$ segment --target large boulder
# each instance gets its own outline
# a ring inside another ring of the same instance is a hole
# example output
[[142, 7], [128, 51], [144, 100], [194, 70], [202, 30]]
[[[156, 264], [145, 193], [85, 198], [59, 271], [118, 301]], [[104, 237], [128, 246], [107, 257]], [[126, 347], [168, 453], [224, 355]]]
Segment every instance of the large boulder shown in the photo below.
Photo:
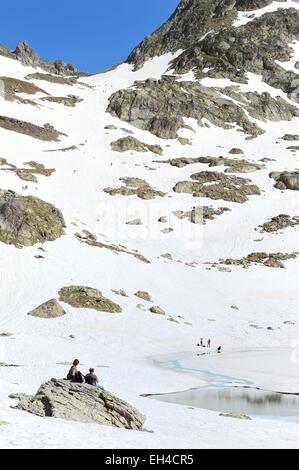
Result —
[[152, 145], [144, 143], [140, 141], [134, 137], [130, 136], [126, 136], [128, 137], [121, 138], [116, 141], [112, 142], [111, 147], [113, 151], [120, 152], [134, 151], [139, 152], [146, 152], [150, 151], [155, 154], [162, 155], [163, 153], [161, 146], [157, 145]]
[[275, 180], [276, 181], [275, 188], [282, 190], [286, 190], [286, 189], [290, 190], [297, 191], [299, 190], [299, 173], [298, 171], [290, 172], [285, 171], [283, 172], [271, 172], [269, 176]]
[[65, 222], [62, 214], [56, 207], [37, 198], [32, 196], [21, 196], [11, 191], [0, 190], [0, 241], [7, 244], [14, 245], [19, 247], [24, 246], [31, 246], [37, 243], [42, 243], [48, 241], [53, 241], [62, 236], [64, 233]]
[[96, 310], [101, 312], [114, 313], [119, 313], [123, 311], [120, 306], [112, 301], [104, 297], [100, 291], [96, 289], [90, 287], [80, 286], [68, 286], [61, 289], [59, 293], [60, 299], [61, 301], [70, 305], [75, 308], [83, 308]]
[[66, 313], [62, 307], [57, 301], [55, 298], [44, 303], [36, 308], [32, 311], [28, 313], [28, 315], [39, 318], [48, 319], [57, 318], [65, 315]]
[[14, 408], [42, 417], [49, 417], [86, 423], [95, 423], [127, 429], [136, 430], [142, 430], [146, 418], [136, 409], [124, 401], [104, 390], [100, 390], [86, 384], [75, 384], [65, 380], [52, 379], [41, 386], [34, 397], [23, 394], [16, 394], [10, 395], [10, 398], [19, 400], [18, 404]]

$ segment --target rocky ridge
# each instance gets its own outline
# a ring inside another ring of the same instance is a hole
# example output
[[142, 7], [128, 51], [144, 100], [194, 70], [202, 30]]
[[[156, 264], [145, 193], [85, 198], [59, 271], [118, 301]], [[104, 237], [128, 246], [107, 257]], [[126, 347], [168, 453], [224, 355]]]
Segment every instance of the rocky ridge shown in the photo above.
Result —
[[26, 41], [19, 43], [14, 52], [4, 46], [0, 44], [0, 55], [16, 60], [20, 61], [22, 65], [34, 67], [38, 67], [52, 74], [60, 75], [75, 76], [85, 76], [85, 73], [78, 72], [75, 66], [71, 64], [65, 64], [62, 60], [57, 60], [53, 62], [44, 60], [28, 45]]

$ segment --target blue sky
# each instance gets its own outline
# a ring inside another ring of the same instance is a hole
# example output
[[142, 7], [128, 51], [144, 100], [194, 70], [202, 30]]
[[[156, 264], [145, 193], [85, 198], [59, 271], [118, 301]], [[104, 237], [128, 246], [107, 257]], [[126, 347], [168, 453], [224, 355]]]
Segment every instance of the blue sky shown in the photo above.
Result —
[[0, 28], [0, 43], [14, 49], [17, 42], [25, 40], [44, 58], [53, 60], [59, 58], [67, 62], [76, 64], [80, 70], [95, 72], [102, 70], [125, 59], [134, 46], [164, 22], [178, 5], [180, 0], [55, 0], [40, 2], [36, 0], [15, 0], [12, 4], [5, 2], [1, 5]]

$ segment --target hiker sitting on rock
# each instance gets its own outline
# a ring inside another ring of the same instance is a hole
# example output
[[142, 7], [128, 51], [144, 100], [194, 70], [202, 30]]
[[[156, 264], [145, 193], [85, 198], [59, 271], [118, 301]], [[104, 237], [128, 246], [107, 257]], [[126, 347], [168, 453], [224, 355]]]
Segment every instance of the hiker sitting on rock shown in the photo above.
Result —
[[75, 383], [84, 383], [84, 378], [83, 374], [79, 371], [78, 372], [77, 366], [78, 366], [80, 362], [77, 358], [76, 360], [74, 360], [73, 364], [69, 371], [67, 375], [67, 379]]
[[89, 371], [89, 375], [88, 373], [85, 377], [85, 382], [91, 386], [98, 387], [96, 388], [102, 389], [104, 388], [99, 385], [99, 380], [95, 372], [94, 368], [90, 368]]

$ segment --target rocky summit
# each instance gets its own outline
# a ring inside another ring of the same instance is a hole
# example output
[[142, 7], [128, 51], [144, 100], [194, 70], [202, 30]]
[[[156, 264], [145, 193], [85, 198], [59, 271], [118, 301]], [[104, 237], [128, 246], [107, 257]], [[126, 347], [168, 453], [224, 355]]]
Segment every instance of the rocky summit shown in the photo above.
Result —
[[[231, 26], [236, 18], [239, 11], [250, 11], [262, 8], [272, 3], [272, 0], [181, 0], [176, 10], [167, 22], [151, 35], [145, 38], [132, 52], [128, 58], [128, 62], [134, 64], [138, 69], [147, 60], [161, 54], [169, 52], [175, 52], [182, 49], [187, 49], [198, 42], [202, 40], [205, 35], [211, 31], [220, 31], [227, 27]], [[286, 0], [278, 0], [283, 4]], [[273, 34], [277, 34], [277, 31], [272, 31]]]

